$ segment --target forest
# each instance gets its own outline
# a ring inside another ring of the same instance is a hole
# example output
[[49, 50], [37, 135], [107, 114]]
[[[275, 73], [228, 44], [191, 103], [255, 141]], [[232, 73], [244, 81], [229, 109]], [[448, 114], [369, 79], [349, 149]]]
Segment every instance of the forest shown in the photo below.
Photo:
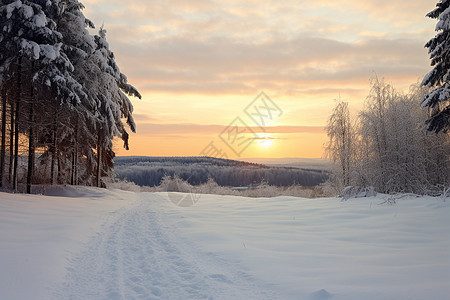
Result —
[[15, 1], [1, 0], [0, 5], [0, 77], [1, 113], [0, 186], [17, 190], [19, 184], [25, 186], [29, 194], [32, 184], [79, 184], [101, 186], [101, 177], [110, 175], [115, 154], [112, 147], [112, 139], [117, 136], [123, 140], [124, 147], [128, 148], [128, 130], [135, 131], [135, 125], [132, 115], [133, 107], [128, 96], [142, 97], [138, 91], [127, 82], [127, 77], [121, 73], [106, 39], [106, 31], [102, 26], [94, 36], [90, 31], [96, 27], [82, 12], [84, 6], [76, 0], [53, 0]]
[[449, 83], [450, 69], [449, 61], [450, 53], [450, 1], [439, 1], [434, 10], [427, 14], [428, 18], [437, 19], [436, 30], [437, 34], [425, 44], [430, 56], [432, 69], [420, 82], [411, 85], [408, 93], [402, 92], [376, 75], [371, 79], [371, 89], [363, 108], [356, 117], [352, 117], [348, 102], [338, 100], [327, 123], [327, 133], [329, 140], [326, 146], [326, 155], [336, 164], [331, 179], [337, 190], [358, 192], [359, 190], [370, 189], [389, 194], [402, 193], [410, 193], [436, 195], [450, 195], [450, 87]]
[[130, 181], [141, 186], [159, 186], [165, 176], [178, 177], [192, 185], [198, 185], [207, 183], [210, 178], [220, 186], [248, 186], [264, 182], [270, 185], [279, 186], [289, 186], [293, 185], [312, 186], [318, 185], [328, 179], [328, 172], [324, 171], [284, 167], [271, 167], [264, 165], [233, 160], [208, 157], [117, 157], [115, 160], [115, 171], [120, 179]]
[[364, 188], [370, 187], [379, 192], [390, 193], [442, 194], [443, 189], [450, 186], [450, 139], [448, 133], [428, 131], [426, 122], [431, 115], [418, 105], [430, 89], [419, 84], [411, 84], [410, 91], [406, 94], [396, 90], [394, 86], [375, 76], [372, 80], [372, 87], [362, 110], [358, 112], [356, 117], [352, 116], [349, 104], [342, 100], [338, 100], [328, 121], [327, 130], [329, 140], [326, 146], [326, 156], [335, 162], [331, 180], [338, 191], [350, 186]]

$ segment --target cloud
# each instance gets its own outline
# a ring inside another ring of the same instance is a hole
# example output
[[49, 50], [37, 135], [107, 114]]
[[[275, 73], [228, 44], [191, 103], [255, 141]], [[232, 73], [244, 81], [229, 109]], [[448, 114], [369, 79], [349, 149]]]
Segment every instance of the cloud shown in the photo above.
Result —
[[264, 137], [257, 137], [249, 138], [247, 139], [254, 140], [261, 140], [259, 141], [268, 140], [280, 140], [285, 139], [287, 138], [283, 138], [275, 137], [266, 136]]
[[135, 121], [147, 122], [152, 121], [158, 121], [158, 119], [154, 117], [150, 116], [146, 114], [138, 113], [133, 113], [133, 117]]
[[132, 47], [128, 42], [120, 42], [115, 45], [121, 54], [121, 59], [127, 67], [127, 75], [134, 80], [142, 90], [151, 92], [196, 93], [204, 94], [243, 93], [254, 93], [259, 90], [268, 90], [284, 92], [300, 89], [318, 90], [326, 82], [328, 88], [336, 88], [346, 83], [354, 83], [368, 78], [374, 70], [388, 77], [410, 76], [415, 78], [427, 72], [428, 59], [422, 41], [407, 39], [372, 39], [356, 42], [344, 42], [323, 38], [277, 39], [258, 44], [250, 43], [237, 43], [232, 40], [192, 40], [176, 37], [174, 38], [159, 39], [152, 43]]
[[122, 69], [141, 91], [148, 92], [188, 93], [209, 95], [218, 94], [253, 94], [265, 89], [280, 94], [304, 93], [311, 91], [316, 93], [327, 90], [337, 90], [366, 81], [373, 71], [390, 78], [402, 78], [409, 81], [428, 72], [429, 61], [423, 46], [426, 41], [425, 14], [434, 7], [426, 0], [405, 3], [399, 0], [372, 0], [368, 1], [346, 0], [338, 1], [326, 0], [317, 2], [288, 0], [284, 1], [257, 1], [253, 0], [217, 2], [210, 0], [185, 1], [177, 0], [158, 0], [152, 1], [136, 0], [131, 2], [98, 0], [87, 0], [86, 4], [88, 17], [104, 21], [109, 32], [108, 38]]
[[419, 0], [411, 1], [406, 4], [403, 0], [370, 0], [366, 1], [352, 0], [326, 0], [313, 2], [304, 0], [268, 1], [221, 1], [201, 0], [191, 1], [169, 0], [156, 0], [150, 1], [138, 0], [128, 1], [86, 0], [86, 14], [95, 21], [100, 22], [105, 21], [107, 25], [112, 24], [119, 24], [132, 30], [151, 25], [154, 35], [177, 36], [208, 38], [212, 36], [220, 37], [224, 36], [256, 40], [264, 40], [273, 36], [293, 37], [307, 33], [315, 35], [344, 32], [354, 35], [359, 31], [372, 30], [376, 27], [390, 27], [391, 31], [398, 32], [400, 27], [422, 26], [427, 20], [424, 15], [436, 6], [428, 0]]
[[[194, 124], [190, 123], [184, 124], [167, 124], [143, 123], [138, 125], [138, 135], [150, 135], [154, 136], [161, 135], [165, 136], [168, 135], [218, 135], [227, 129], [227, 125], [214, 125]], [[324, 126], [278, 126], [264, 127], [264, 131], [260, 127], [250, 126], [251, 131], [256, 133], [277, 134], [286, 134], [309, 133], [324, 133]], [[238, 131], [244, 131], [242, 127]], [[271, 138], [277, 138], [276, 136]]]

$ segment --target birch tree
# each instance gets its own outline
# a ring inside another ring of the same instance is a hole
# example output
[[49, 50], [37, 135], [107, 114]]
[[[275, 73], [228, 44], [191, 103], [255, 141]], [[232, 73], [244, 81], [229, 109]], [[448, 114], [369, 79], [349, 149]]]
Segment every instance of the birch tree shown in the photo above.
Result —
[[330, 158], [338, 166], [338, 170], [335, 175], [335, 179], [336, 183], [340, 188], [345, 187], [350, 185], [350, 182], [352, 170], [354, 153], [354, 149], [353, 147], [355, 138], [349, 110], [348, 103], [339, 100], [332, 112], [331, 116], [329, 117], [326, 129], [329, 141], [325, 149], [326, 157]]

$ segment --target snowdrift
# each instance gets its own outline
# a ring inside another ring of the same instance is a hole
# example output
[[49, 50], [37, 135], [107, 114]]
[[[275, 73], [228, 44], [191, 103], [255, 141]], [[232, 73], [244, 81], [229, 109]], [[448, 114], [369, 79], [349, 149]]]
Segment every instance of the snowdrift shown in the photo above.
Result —
[[47, 191], [51, 196], [0, 193], [0, 299], [447, 299], [450, 292], [450, 198], [404, 197], [394, 203], [384, 201], [383, 195], [341, 201], [336, 198], [309, 199], [290, 197], [264, 198], [249, 198], [230, 196], [202, 195], [192, 207], [175, 206], [167, 193], [140, 193], [79, 187], [72, 188], [57, 187]]

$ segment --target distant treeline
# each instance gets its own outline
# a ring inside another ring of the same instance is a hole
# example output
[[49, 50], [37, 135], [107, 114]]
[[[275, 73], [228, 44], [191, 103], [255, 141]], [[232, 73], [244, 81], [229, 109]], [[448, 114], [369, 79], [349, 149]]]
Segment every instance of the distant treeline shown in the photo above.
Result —
[[172, 176], [176, 175], [193, 185], [197, 185], [208, 182], [208, 178], [212, 178], [216, 183], [222, 186], [246, 186], [264, 181], [270, 185], [281, 186], [290, 186], [296, 184], [306, 186], [314, 186], [320, 184], [328, 179], [328, 173], [324, 171], [285, 167], [271, 167], [259, 164], [238, 161], [234, 160], [206, 157], [115, 157], [115, 171], [120, 179], [130, 181], [142, 186], [158, 186], [164, 176]]

